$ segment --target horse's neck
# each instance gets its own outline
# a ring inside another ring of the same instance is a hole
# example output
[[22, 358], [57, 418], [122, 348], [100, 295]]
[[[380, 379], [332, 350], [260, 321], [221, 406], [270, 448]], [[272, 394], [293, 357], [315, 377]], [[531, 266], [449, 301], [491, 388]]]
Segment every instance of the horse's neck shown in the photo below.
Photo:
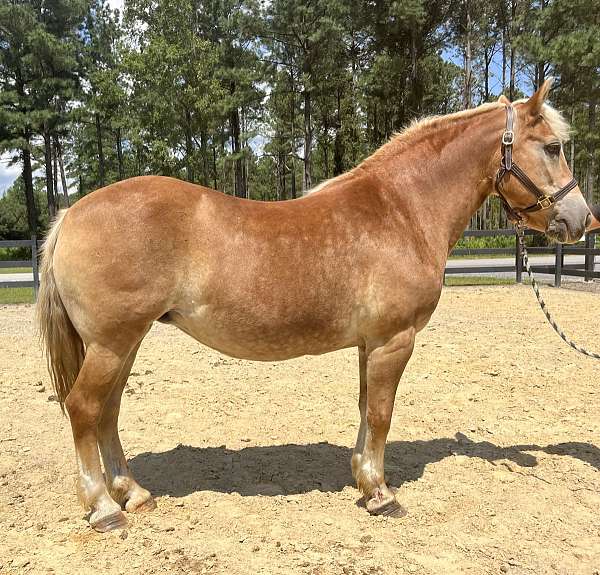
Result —
[[440, 244], [446, 243], [449, 250], [461, 236], [471, 217], [482, 204], [492, 188], [493, 173], [490, 169], [498, 152], [504, 119], [503, 109], [492, 109], [437, 129], [431, 126], [431, 138], [422, 133], [413, 146], [409, 140], [403, 143], [402, 153], [386, 155], [384, 170], [390, 174], [395, 174], [394, 183], [387, 194], [391, 201], [399, 203], [399, 209], [416, 211], [420, 222], [426, 222], [427, 235]]

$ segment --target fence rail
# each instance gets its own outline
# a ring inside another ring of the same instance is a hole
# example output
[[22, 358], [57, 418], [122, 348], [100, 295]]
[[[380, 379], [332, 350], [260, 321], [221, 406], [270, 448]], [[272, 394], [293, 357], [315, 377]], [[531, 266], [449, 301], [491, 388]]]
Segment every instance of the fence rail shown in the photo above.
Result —
[[[600, 272], [595, 270], [595, 256], [600, 254], [600, 249], [595, 247], [595, 236], [600, 230], [586, 233], [583, 246], [579, 244], [569, 245], [558, 244], [545, 247], [534, 246], [526, 248], [530, 254], [538, 254], [554, 255], [554, 264], [538, 264], [530, 260], [532, 272], [554, 275], [554, 285], [560, 288], [563, 276], [583, 277], [587, 281], [600, 278]], [[485, 237], [514, 236], [515, 242], [512, 248], [460, 248], [452, 251], [450, 255], [514, 255], [514, 262], [510, 264], [489, 264], [462, 266], [458, 265], [446, 266], [445, 275], [458, 274], [507, 273], [514, 273], [516, 282], [521, 284], [523, 272], [523, 255], [515, 232], [511, 229], [499, 230], [468, 230], [464, 232], [463, 237]], [[580, 263], [565, 263], [564, 255], [584, 255], [584, 261]], [[527, 230], [524, 235], [529, 236], [537, 235], [538, 232]]]
[[[27, 267], [32, 267], [33, 280], [25, 281], [0, 281], [0, 288], [30, 287], [34, 289], [34, 293], [36, 300], [39, 289], [38, 255], [40, 244], [37, 240], [36, 236], [32, 236], [30, 240], [0, 240], [0, 248], [29, 248], [31, 255], [31, 259], [27, 260], [0, 260], [0, 268], [5, 269]], [[0, 279], [3, 277], [0, 273]]]

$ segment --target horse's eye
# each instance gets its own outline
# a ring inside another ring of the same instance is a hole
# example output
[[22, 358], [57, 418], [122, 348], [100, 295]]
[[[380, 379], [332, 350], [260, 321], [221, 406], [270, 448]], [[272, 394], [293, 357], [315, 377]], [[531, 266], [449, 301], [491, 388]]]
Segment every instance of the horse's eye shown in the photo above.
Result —
[[545, 146], [545, 150], [548, 155], [554, 157], [558, 157], [560, 154], [562, 148], [560, 143], [552, 143]]

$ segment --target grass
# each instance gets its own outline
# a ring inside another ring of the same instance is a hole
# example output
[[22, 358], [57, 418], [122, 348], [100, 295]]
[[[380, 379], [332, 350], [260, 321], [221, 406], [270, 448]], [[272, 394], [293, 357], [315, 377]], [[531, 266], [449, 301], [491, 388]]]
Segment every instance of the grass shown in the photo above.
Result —
[[[446, 275], [445, 280], [445, 286], [470, 286], [493, 285], [512, 285], [516, 283], [514, 278], [500, 278], [489, 276], [462, 276]], [[529, 280], [524, 278], [523, 283], [530, 284]]]
[[448, 259], [450, 260], [473, 259], [493, 259], [508, 258], [515, 259], [515, 254], [481, 254], [453, 255], [451, 254]]
[[33, 288], [21, 287], [15, 288], [0, 288], [0, 304], [11, 304], [34, 303], [34, 293]]
[[0, 274], [4, 274], [25, 273], [32, 273], [32, 268], [28, 267], [15, 267], [11, 268], [0, 268]]

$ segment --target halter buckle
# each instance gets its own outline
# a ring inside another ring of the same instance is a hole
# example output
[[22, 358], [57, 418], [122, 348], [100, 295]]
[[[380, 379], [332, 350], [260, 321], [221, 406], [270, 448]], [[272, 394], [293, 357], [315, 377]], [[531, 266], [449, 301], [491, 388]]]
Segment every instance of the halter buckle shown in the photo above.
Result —
[[537, 204], [539, 207], [539, 209], [546, 209], [552, 206], [555, 202], [555, 201], [554, 197], [550, 196], [544, 196], [538, 200]]
[[514, 143], [514, 131], [512, 130], [506, 130], [503, 132], [502, 139], [502, 143], [504, 146], [511, 145]]

